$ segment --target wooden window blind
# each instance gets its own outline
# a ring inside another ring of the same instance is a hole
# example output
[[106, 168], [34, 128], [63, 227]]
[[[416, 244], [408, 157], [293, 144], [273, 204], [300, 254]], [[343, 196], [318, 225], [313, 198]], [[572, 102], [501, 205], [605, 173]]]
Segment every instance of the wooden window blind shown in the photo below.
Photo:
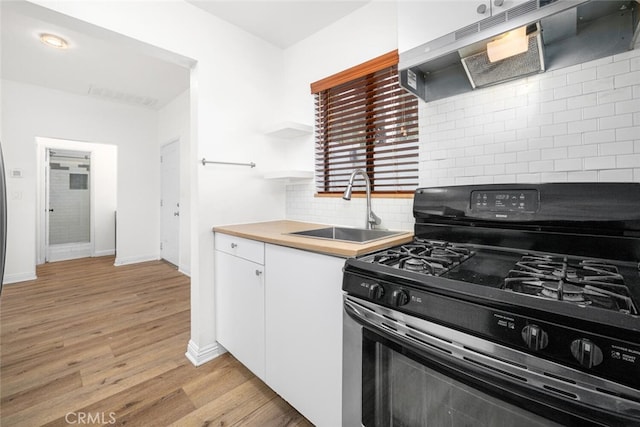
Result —
[[[347, 185], [350, 174], [356, 169], [363, 169], [369, 175], [373, 193], [413, 193], [418, 184], [418, 153], [419, 149], [418, 110], [418, 100], [399, 86], [397, 68], [397, 52], [393, 52], [363, 64], [362, 71], [358, 72], [355, 67], [344, 72], [349, 78], [334, 76], [312, 84], [312, 90], [315, 94], [316, 128], [315, 161], [317, 192], [323, 194], [342, 193]], [[358, 178], [354, 183], [354, 191], [364, 192], [364, 180]], [[335, 86], [326, 87], [328, 81], [338, 82]], [[377, 61], [383, 67], [371, 65]]]

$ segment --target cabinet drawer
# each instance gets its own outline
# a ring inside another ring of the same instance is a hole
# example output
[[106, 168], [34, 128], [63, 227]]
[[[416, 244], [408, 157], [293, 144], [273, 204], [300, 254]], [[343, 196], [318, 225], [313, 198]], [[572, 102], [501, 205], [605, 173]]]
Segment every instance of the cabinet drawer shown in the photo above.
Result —
[[259, 264], [264, 265], [264, 243], [257, 241], [215, 232], [215, 249]]

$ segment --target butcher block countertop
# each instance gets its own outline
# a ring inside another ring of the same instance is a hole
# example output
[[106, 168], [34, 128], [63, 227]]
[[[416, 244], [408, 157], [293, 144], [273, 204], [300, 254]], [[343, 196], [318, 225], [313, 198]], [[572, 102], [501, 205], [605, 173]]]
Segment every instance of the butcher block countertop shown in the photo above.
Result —
[[357, 243], [292, 235], [287, 233], [330, 227], [330, 225], [284, 220], [276, 221], [220, 226], [213, 227], [213, 231], [226, 234], [264, 242], [289, 247], [342, 257], [353, 257], [411, 241], [413, 237], [413, 232], [407, 232], [391, 237], [364, 243]]

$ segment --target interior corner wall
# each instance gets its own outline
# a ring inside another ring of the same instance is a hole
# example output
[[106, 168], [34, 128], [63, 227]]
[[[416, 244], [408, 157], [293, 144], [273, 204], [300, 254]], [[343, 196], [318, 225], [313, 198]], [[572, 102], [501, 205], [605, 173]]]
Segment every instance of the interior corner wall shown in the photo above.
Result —
[[157, 207], [159, 198], [159, 148], [157, 142], [157, 112], [62, 92], [2, 79], [2, 110], [3, 146], [7, 171], [18, 168], [22, 173], [22, 178], [9, 179], [7, 183], [8, 201], [8, 233], [5, 278], [6, 282], [27, 280], [35, 277], [36, 253], [36, 194], [37, 184], [36, 137], [48, 137], [78, 141], [102, 142], [118, 146], [118, 199], [117, 262], [126, 263], [159, 258], [159, 211]]
[[190, 90], [187, 90], [158, 111], [158, 140], [161, 147], [174, 141], [179, 141], [180, 169], [180, 185], [179, 192], [180, 214], [179, 235], [180, 233], [178, 269], [182, 272], [190, 276], [190, 202], [191, 198], [190, 183], [190, 158]]

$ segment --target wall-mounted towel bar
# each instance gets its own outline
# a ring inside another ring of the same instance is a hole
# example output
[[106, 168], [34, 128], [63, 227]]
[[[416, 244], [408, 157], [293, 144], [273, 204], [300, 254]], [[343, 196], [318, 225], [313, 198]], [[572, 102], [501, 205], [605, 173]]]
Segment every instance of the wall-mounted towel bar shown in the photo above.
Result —
[[245, 166], [249, 166], [253, 168], [257, 165], [253, 162], [247, 163], [227, 162], [223, 161], [211, 161], [205, 160], [207, 159], [203, 157], [201, 161], [203, 165], [210, 164], [217, 164], [232, 165]]

